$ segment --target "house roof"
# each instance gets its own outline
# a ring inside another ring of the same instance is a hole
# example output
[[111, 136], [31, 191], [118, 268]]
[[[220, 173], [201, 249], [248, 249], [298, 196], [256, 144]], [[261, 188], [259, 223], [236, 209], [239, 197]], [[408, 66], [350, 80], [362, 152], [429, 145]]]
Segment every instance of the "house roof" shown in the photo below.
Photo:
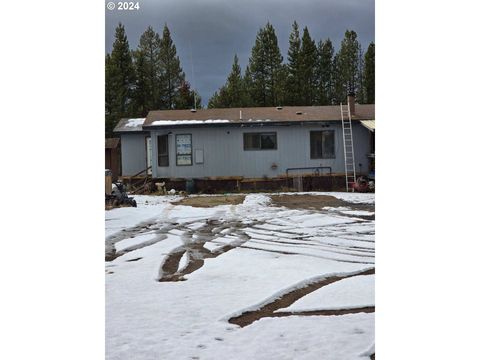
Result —
[[124, 118], [119, 121], [114, 129], [114, 132], [132, 132], [143, 131], [142, 127], [145, 121], [145, 118]]
[[375, 131], [375, 120], [364, 120], [360, 121], [362, 125], [366, 127], [369, 130], [373, 132]]
[[[340, 106], [286, 106], [281, 108], [271, 107], [236, 108], [214, 109], [200, 109], [195, 111], [187, 110], [164, 110], [150, 111], [147, 116], [143, 126], [148, 127], [186, 125], [202, 125], [235, 123], [239, 124], [257, 122], [263, 123], [268, 122], [288, 122], [321, 121], [341, 121]], [[375, 118], [375, 104], [355, 104], [355, 112], [352, 116], [352, 120], [370, 120]]]
[[117, 148], [120, 142], [120, 139], [118, 138], [106, 138], [105, 141], [105, 149], [112, 149]]

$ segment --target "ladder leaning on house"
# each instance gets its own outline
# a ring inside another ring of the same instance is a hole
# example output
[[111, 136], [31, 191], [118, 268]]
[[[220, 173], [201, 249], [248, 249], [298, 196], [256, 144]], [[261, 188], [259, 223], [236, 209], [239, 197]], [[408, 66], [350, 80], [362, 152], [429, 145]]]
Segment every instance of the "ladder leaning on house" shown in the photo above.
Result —
[[350, 108], [349, 104], [345, 105], [344, 106], [341, 102], [340, 107], [343, 135], [344, 154], [345, 164], [346, 190], [347, 192], [354, 191], [353, 184], [356, 180], [355, 163], [354, 149], [353, 140], [353, 134]]

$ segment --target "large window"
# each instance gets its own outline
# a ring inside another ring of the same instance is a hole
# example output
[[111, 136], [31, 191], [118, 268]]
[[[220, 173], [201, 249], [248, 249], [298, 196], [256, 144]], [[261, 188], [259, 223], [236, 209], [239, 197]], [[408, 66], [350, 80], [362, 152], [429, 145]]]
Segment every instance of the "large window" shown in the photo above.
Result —
[[168, 141], [168, 135], [162, 135], [157, 137], [158, 160], [158, 166], [161, 167], [168, 167], [169, 165]]
[[332, 130], [328, 130], [324, 131], [310, 131], [310, 155], [311, 159], [316, 159], [335, 158], [335, 132]]
[[179, 166], [192, 165], [192, 134], [177, 134], [176, 137], [176, 165]]
[[273, 150], [277, 149], [277, 137], [275, 132], [271, 132], [269, 133], [244, 133], [244, 150]]

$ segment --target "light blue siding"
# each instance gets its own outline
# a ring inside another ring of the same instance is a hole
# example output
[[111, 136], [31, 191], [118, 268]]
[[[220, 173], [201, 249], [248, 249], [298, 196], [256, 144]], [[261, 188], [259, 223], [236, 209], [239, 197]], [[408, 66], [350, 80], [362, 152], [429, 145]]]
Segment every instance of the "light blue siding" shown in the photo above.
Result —
[[[327, 128], [326, 124], [307, 125], [248, 127], [238, 127], [172, 128], [152, 131], [153, 176], [163, 178], [195, 178], [237, 176], [248, 178], [274, 177], [286, 174], [286, 168], [300, 167], [331, 166], [333, 173], [344, 173], [344, 155], [341, 123], [330, 123]], [[310, 131], [318, 130], [335, 130], [335, 159], [310, 159]], [[357, 123], [353, 123], [356, 167], [357, 171], [367, 172], [368, 162], [367, 155], [369, 151], [369, 131]], [[277, 150], [253, 150], [244, 151], [243, 146], [243, 134], [253, 132], [277, 132]], [[193, 166], [176, 166], [175, 139], [175, 134], [192, 134]], [[169, 134], [169, 167], [158, 167], [157, 158], [157, 135]], [[197, 165], [194, 153], [196, 149], [203, 150], [203, 163]], [[123, 137], [122, 139], [122, 155], [123, 151]], [[273, 164], [278, 166], [272, 169]]]
[[146, 146], [145, 139], [148, 135], [144, 133], [133, 133], [129, 134], [121, 134], [121, 147], [122, 169], [122, 176], [129, 176], [134, 175], [145, 169], [146, 169]]

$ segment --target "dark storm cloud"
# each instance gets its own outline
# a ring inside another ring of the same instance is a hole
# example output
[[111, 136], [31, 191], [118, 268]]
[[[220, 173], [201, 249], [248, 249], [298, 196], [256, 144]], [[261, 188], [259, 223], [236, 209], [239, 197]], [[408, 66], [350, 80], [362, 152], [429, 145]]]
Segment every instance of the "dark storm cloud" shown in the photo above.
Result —
[[374, 0], [293, 0], [289, 1], [273, 0], [256, 1], [250, 0], [241, 1], [215, 0], [139, 0], [140, 10], [130, 11], [106, 10], [106, 52], [111, 51], [115, 28], [120, 21], [124, 24], [131, 48], [135, 48], [141, 35], [150, 24], [160, 34], [166, 22], [170, 30], [188, 80], [192, 83], [191, 55], [193, 59], [195, 87], [199, 92], [205, 105], [210, 97], [224, 82], [230, 70], [234, 54], [237, 53], [243, 70], [247, 63], [258, 30], [270, 21], [275, 28], [282, 53], [285, 59], [288, 48], [288, 38], [294, 19], [298, 22], [301, 29], [307, 25], [311, 36], [317, 41], [329, 37], [337, 49], [346, 29], [355, 29], [364, 50], [374, 38]]

